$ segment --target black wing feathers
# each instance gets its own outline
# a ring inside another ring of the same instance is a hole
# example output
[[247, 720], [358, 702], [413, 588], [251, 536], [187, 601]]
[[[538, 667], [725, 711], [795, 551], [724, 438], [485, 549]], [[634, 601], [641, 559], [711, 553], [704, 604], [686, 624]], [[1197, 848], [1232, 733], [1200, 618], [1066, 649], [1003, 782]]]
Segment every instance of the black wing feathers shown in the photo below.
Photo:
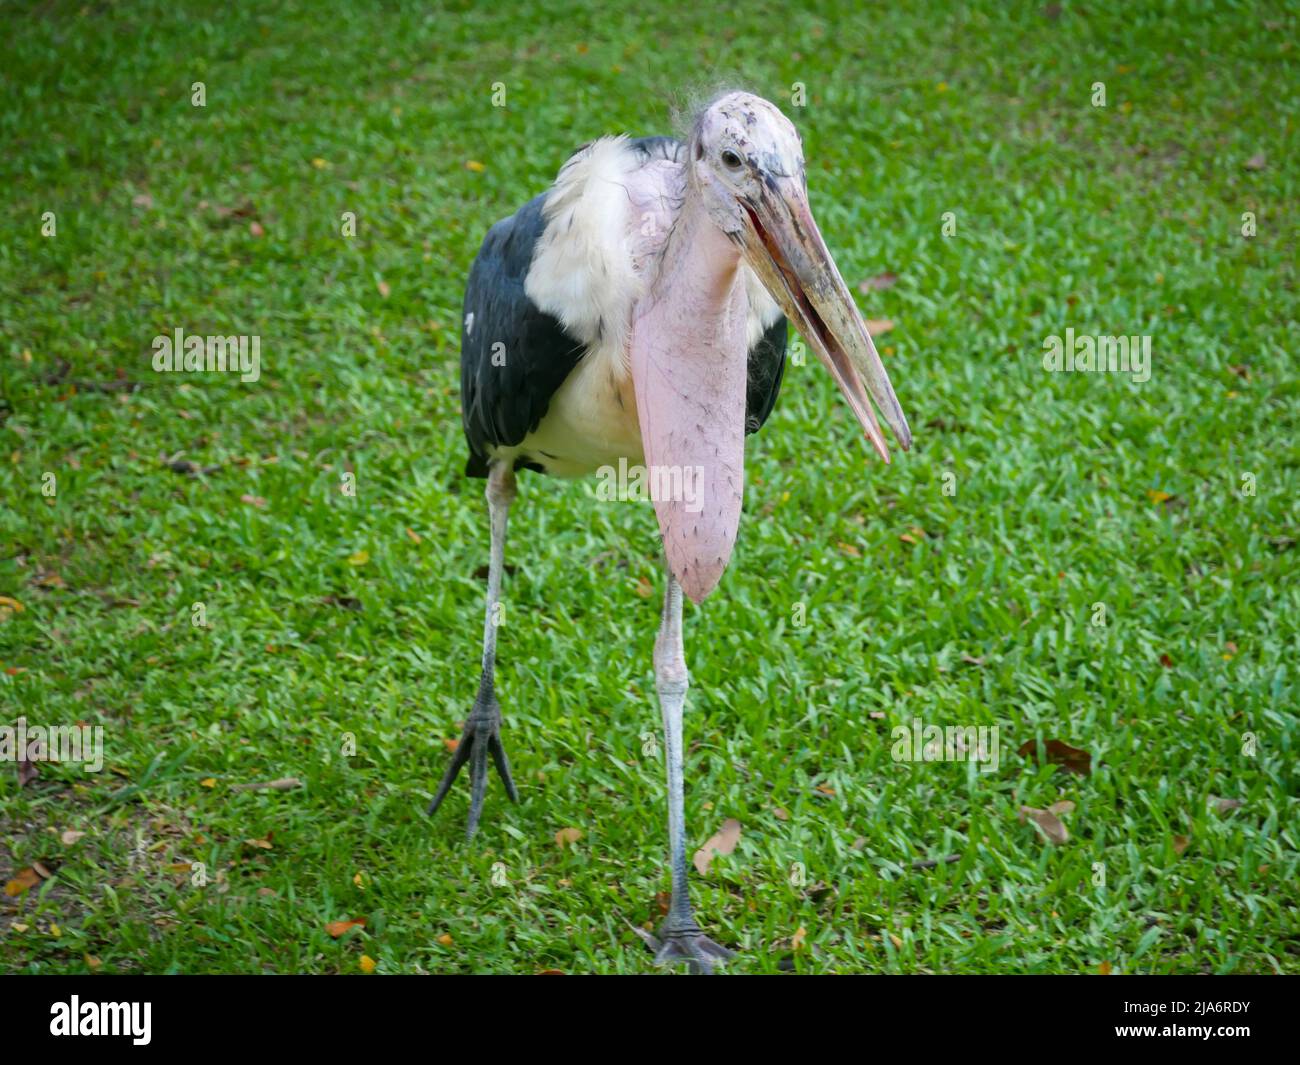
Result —
[[583, 345], [568, 334], [557, 319], [539, 309], [523, 290], [536, 245], [544, 230], [543, 195], [533, 199], [512, 216], [497, 223], [489, 231], [471, 269], [463, 308], [461, 345], [462, 420], [470, 454], [466, 471], [469, 476], [486, 477], [489, 447], [516, 445], [542, 421], [553, 395], [582, 357]]
[[749, 353], [745, 431], [747, 435], [757, 432], [767, 420], [773, 410], [783, 379], [788, 330], [786, 317], [780, 316], [765, 332]]

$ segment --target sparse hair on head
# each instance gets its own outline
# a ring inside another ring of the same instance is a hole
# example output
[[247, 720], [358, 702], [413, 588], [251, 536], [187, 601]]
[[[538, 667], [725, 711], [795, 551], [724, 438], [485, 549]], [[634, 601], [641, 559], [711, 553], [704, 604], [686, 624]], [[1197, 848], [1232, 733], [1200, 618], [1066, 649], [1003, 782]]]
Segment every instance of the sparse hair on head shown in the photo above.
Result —
[[677, 136], [688, 145], [694, 143], [704, 114], [712, 105], [725, 96], [734, 92], [748, 91], [738, 84], [737, 79], [715, 77], [705, 82], [699, 83], [680, 94], [674, 99], [671, 111], [673, 128]]

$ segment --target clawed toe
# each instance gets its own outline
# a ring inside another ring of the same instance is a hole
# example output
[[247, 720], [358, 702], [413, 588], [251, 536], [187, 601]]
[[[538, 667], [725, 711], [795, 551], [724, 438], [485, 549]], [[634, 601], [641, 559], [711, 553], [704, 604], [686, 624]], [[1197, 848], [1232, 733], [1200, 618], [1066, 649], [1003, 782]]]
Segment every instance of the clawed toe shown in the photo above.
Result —
[[713, 941], [694, 925], [673, 925], [666, 921], [659, 931], [659, 937], [633, 925], [633, 929], [654, 954], [654, 963], [663, 967], [685, 963], [692, 974], [711, 975], [715, 966], [724, 964], [736, 957], [735, 952]]
[[461, 768], [468, 762], [470, 766], [471, 798], [466, 838], [472, 838], [476, 832], [482, 813], [488, 777], [487, 763], [489, 754], [512, 802], [519, 802], [517, 790], [512, 778], [507, 757], [500, 736], [500, 711], [494, 697], [476, 702], [467, 721], [451, 761], [428, 808], [428, 815], [434, 814], [449, 791]]

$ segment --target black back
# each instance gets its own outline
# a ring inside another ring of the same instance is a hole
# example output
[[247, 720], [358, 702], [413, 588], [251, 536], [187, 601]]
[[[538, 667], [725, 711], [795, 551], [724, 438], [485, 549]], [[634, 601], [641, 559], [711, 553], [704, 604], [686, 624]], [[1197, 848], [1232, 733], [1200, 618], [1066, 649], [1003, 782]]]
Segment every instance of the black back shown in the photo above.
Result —
[[[486, 236], [469, 274], [462, 316], [461, 355], [462, 420], [469, 449], [466, 475], [487, 477], [490, 447], [517, 445], [542, 422], [553, 396], [582, 357], [584, 346], [567, 332], [555, 317], [539, 309], [525, 293], [524, 286], [536, 246], [544, 231], [543, 194], [528, 202], [513, 215], [495, 224]], [[755, 432], [765, 423], [775, 404], [783, 376], [787, 338], [787, 321], [781, 316], [749, 351], [746, 415], [746, 434]], [[675, 159], [682, 143], [666, 137], [647, 137], [629, 143], [647, 158]], [[515, 466], [542, 471], [542, 467], [524, 457]], [[493, 365], [494, 347], [505, 356]], [[471, 313], [473, 327], [465, 329]]]

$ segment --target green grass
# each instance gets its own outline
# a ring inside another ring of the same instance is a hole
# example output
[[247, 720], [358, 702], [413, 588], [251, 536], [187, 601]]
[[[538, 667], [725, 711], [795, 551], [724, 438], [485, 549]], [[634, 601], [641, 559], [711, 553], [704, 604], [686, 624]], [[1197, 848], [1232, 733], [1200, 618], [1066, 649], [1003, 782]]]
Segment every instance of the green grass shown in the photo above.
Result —
[[[102, 725], [106, 771], [48, 764], [27, 788], [0, 764], [0, 881], [39, 861], [53, 875], [0, 905], [0, 969], [31, 972], [184, 972], [357, 972], [364, 953], [384, 972], [644, 972], [652, 966], [627, 924], [659, 919], [667, 822], [650, 659], [662, 582], [650, 509], [596, 503], [592, 485], [525, 476], [512, 524], [498, 683], [522, 804], [512, 807], [494, 779], [479, 839], [464, 843], [465, 781], [432, 822], [422, 812], [476, 690], [487, 540], [482, 483], [464, 480], [456, 366], [462, 282], [486, 226], [546, 186], [573, 147], [603, 132], [668, 132], [673, 99], [722, 75], [782, 104], [803, 131], [813, 209], [849, 283], [892, 270], [896, 286], [858, 296], [865, 315], [896, 322], [880, 343], [917, 444], [887, 469], [872, 457], [816, 360], [791, 370], [774, 418], [751, 443], [740, 543], [719, 592], [687, 616], [688, 845], [694, 850], [729, 817], [743, 822], [741, 845], [693, 882], [700, 923], [746, 954], [739, 971], [840, 972], [1300, 972], [1296, 650], [1300, 642], [1297, 371], [1297, 15], [1283, 6], [1140, 2], [1120, 8], [860, 3], [727, 14], [703, 4], [651, 5], [634, 17], [587, 0], [498, 5], [228, 5], [172, 1], [6, 7], [0, 119], [0, 592], [23, 605], [0, 621], [0, 722]], [[151, 338], [176, 329], [263, 337], [258, 383], [151, 372]], [[1152, 378], [1043, 372], [1043, 339], [1065, 331], [1153, 336]], [[1000, 768], [893, 761], [891, 728], [911, 721], [1000, 727]], [[1062, 740], [1092, 753], [1092, 776], [1073, 776], [1015, 753], [1032, 738]], [[1047, 844], [1016, 811], [1072, 800], [1067, 843]], [[304, 787], [282, 793], [235, 788], [291, 775]], [[215, 470], [190, 478], [162, 466], [175, 455]], [[326, 922], [362, 916], [368, 925], [332, 939]], [[204, 862], [207, 887], [172, 868]], [[340, 236], [342, 212], [357, 213], [357, 237]], [[808, 107], [789, 107], [792, 83], [805, 83]]]

